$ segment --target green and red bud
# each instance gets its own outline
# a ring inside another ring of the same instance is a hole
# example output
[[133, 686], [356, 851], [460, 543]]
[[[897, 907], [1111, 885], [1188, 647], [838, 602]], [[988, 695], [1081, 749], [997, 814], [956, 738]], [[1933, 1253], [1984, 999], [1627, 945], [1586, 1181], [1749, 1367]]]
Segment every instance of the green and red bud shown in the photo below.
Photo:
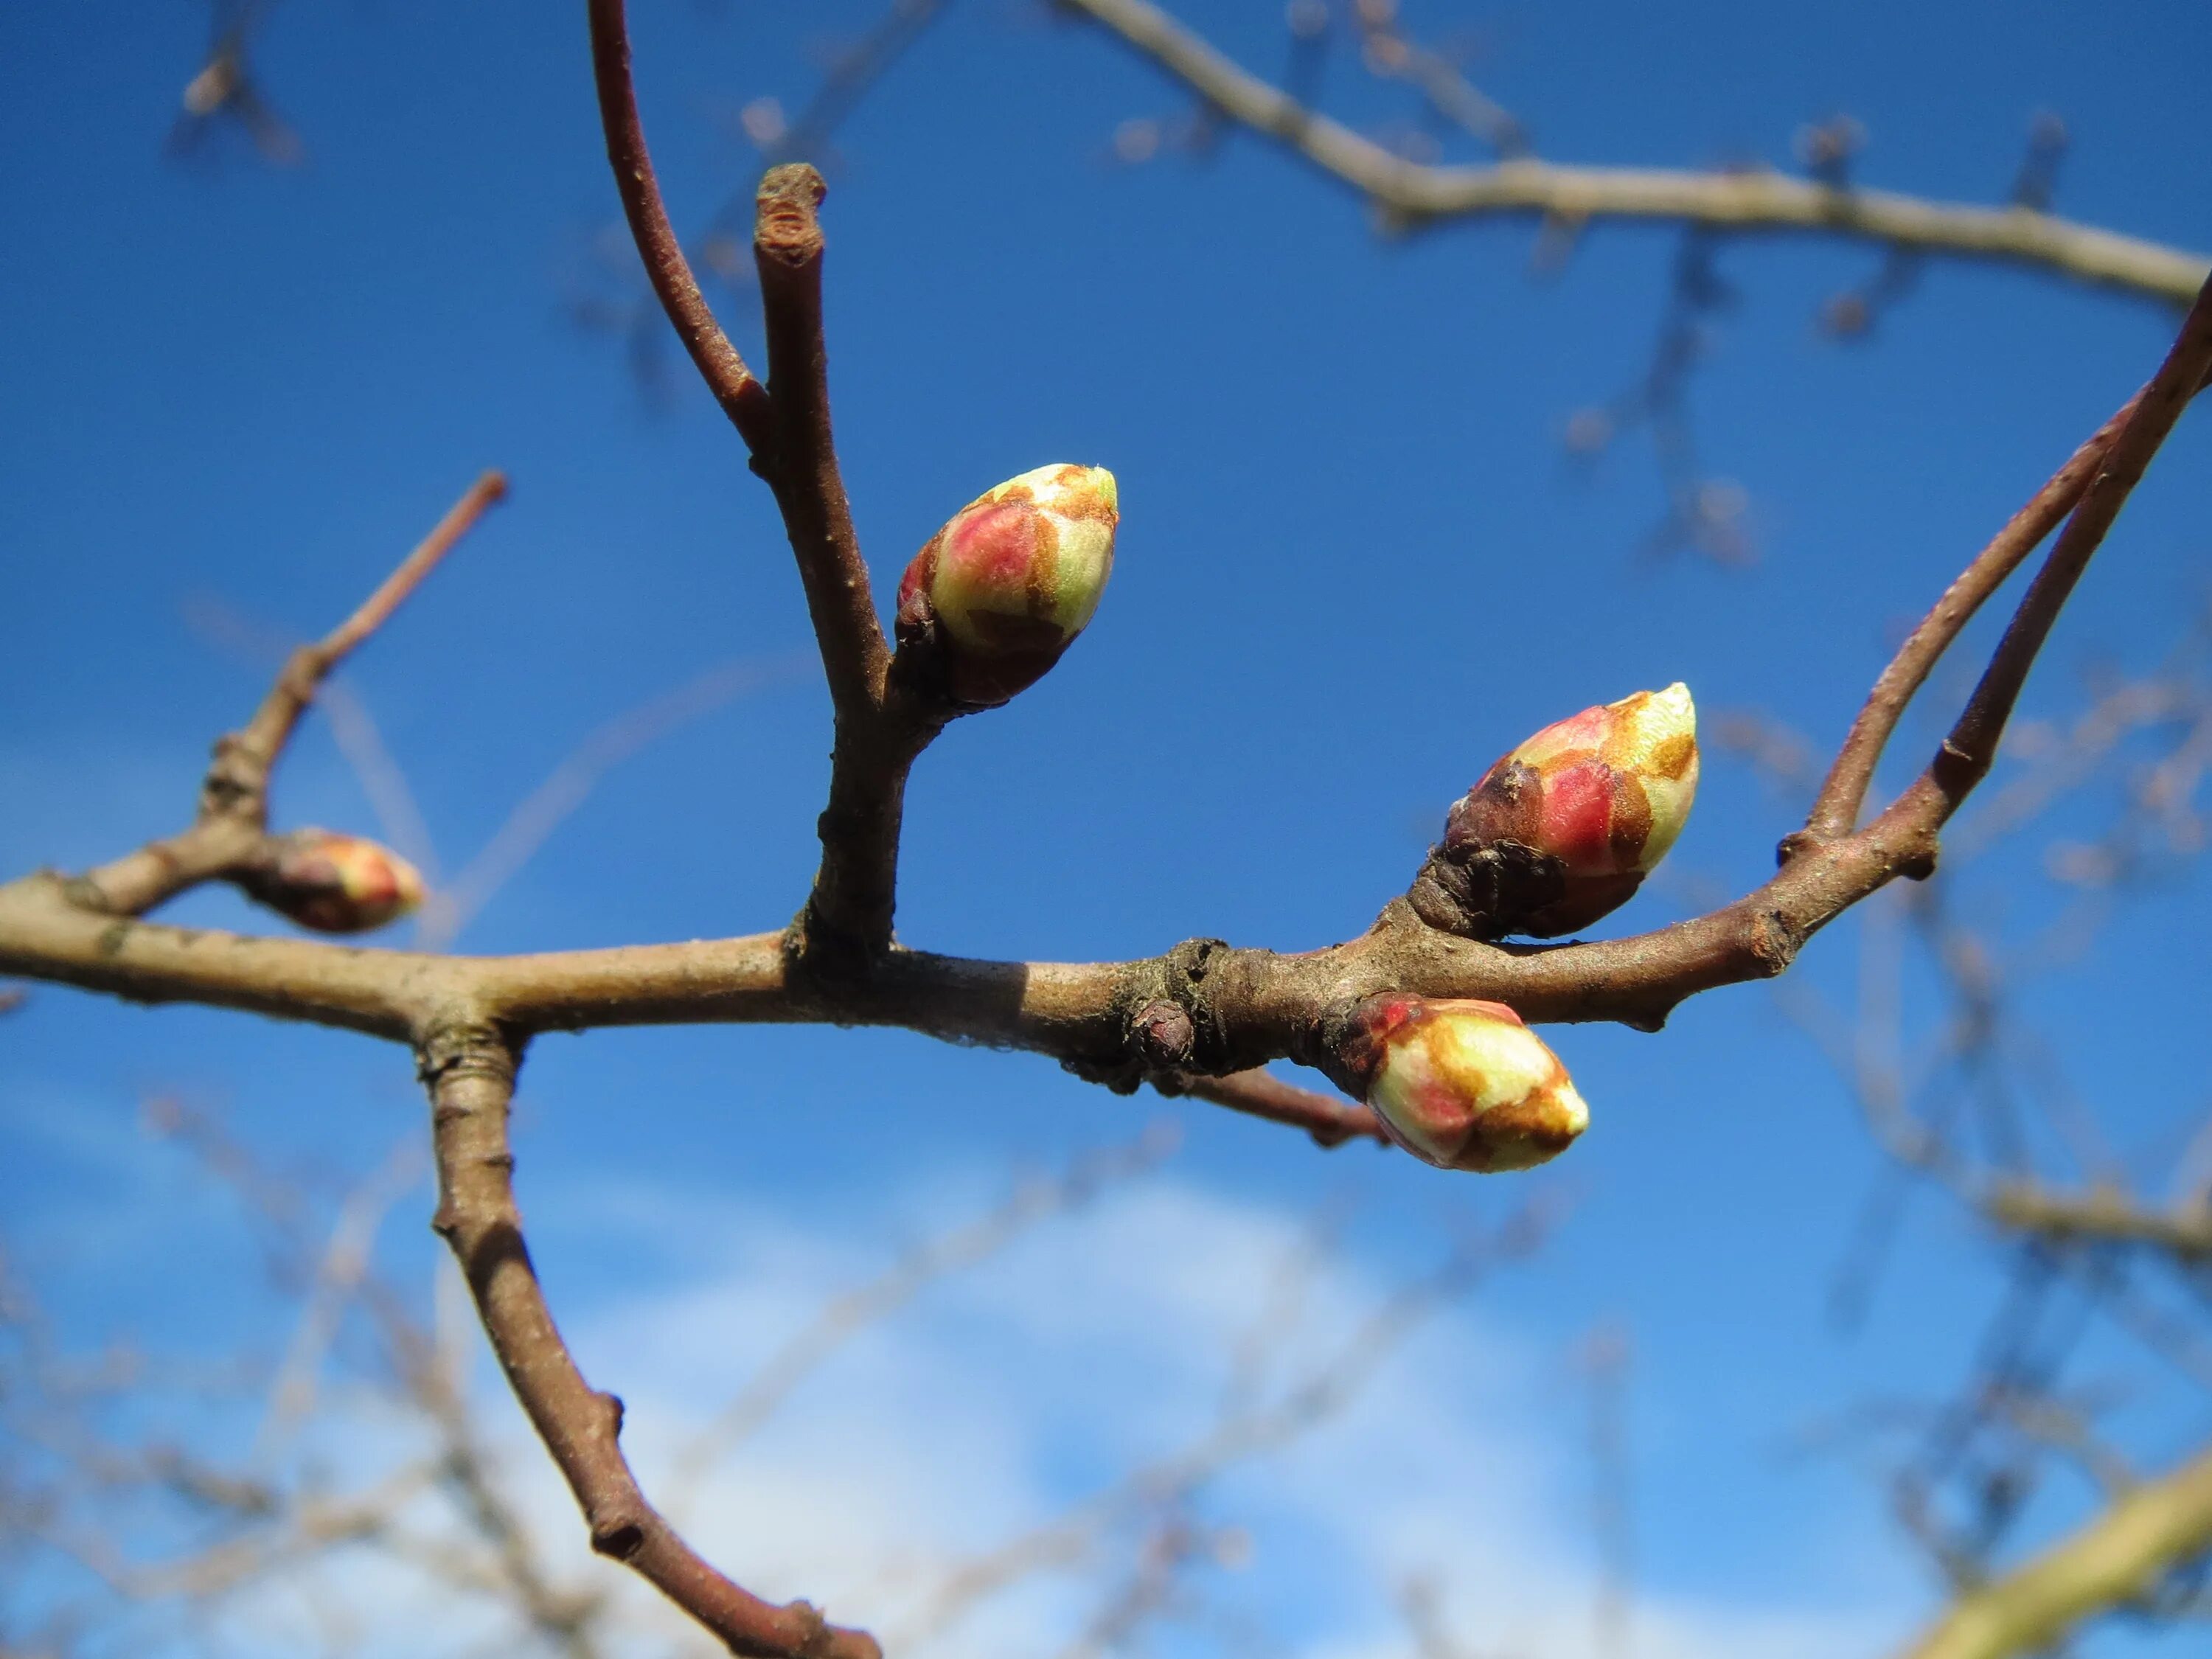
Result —
[[1509, 1006], [1474, 1000], [1432, 1000], [1401, 993], [1366, 998], [1340, 1020], [1331, 1044], [1334, 1075], [1362, 1095], [1393, 1140], [1416, 1157], [1439, 1168], [1487, 1172], [1528, 1169], [1558, 1156], [1587, 1127], [1589, 1112], [1560, 1060]]
[[352, 933], [378, 928], [415, 910], [425, 893], [420, 873], [405, 859], [371, 840], [312, 827], [271, 838], [269, 858], [242, 883], [251, 896], [302, 927], [325, 933]]
[[1694, 706], [1687, 687], [1679, 684], [1589, 709], [1545, 728], [1500, 759], [1449, 813], [1444, 834], [1409, 896], [1424, 918], [1447, 930], [1483, 939], [1517, 933], [1547, 938], [1583, 928], [1626, 902], [1673, 845], [1692, 809], [1698, 772]]
[[963, 508], [933, 537], [907, 568], [899, 592], [896, 628], [902, 651], [928, 658], [951, 702], [967, 709], [1000, 705], [1047, 672], [1095, 612], [1111, 569], [1119, 506], [1115, 479], [1105, 468], [1058, 465], [1034, 470], [1001, 484]]

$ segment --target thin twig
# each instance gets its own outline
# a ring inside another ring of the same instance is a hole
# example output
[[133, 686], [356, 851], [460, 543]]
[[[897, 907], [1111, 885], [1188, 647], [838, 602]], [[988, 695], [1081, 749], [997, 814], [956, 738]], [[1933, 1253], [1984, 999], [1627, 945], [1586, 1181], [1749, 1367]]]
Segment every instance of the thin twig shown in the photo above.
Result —
[[245, 868], [264, 844], [267, 825], [269, 780], [273, 768], [323, 681], [386, 621], [507, 489], [501, 473], [484, 473], [356, 611], [322, 641], [294, 650], [247, 726], [221, 738], [202, 787], [197, 819], [188, 830], [85, 873], [68, 888], [72, 903], [112, 916], [137, 916], [191, 886]]
[[773, 440], [767, 392], [721, 330], [699, 288], [661, 199], [636, 106], [623, 0], [590, 0], [589, 15], [595, 82], [610, 163], [628, 222], [654, 292], [708, 389], [755, 456], [767, 455]]
[[1802, 833], [1814, 842], [1830, 840], [1853, 830], [1881, 757], [1903, 713], [1941, 657], [1983, 604], [2083, 499], [2118, 433], [2141, 404], [2140, 392], [2086, 441], [1970, 563], [1899, 647], [1881, 675], [1825, 779]]
[[1372, 1109], [1284, 1082], [1262, 1068], [1218, 1077], [1192, 1076], [1181, 1079], [1178, 1091], [1249, 1115], [1303, 1129], [1321, 1146], [1329, 1149], [1352, 1139], [1370, 1139], [1386, 1146], [1391, 1145]]

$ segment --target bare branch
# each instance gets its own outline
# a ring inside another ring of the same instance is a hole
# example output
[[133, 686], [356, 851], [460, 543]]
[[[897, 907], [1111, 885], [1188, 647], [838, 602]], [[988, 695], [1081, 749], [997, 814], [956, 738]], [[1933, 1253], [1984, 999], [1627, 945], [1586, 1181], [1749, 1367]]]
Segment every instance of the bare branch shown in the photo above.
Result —
[[1321, 1147], [1332, 1148], [1353, 1139], [1369, 1139], [1392, 1146], [1372, 1109], [1285, 1082], [1263, 1069], [1256, 1068], [1221, 1077], [1191, 1076], [1182, 1080], [1178, 1091], [1239, 1112], [1304, 1130]]
[[833, 699], [841, 717], [872, 712], [880, 700], [889, 655], [836, 459], [832, 434], [822, 306], [821, 265], [824, 244], [817, 211], [827, 188], [816, 169], [803, 163], [772, 167], [761, 181], [754, 240], [766, 326], [775, 442], [769, 480], [776, 491], [797, 557]]
[[655, 294], [709, 391], [756, 457], [768, 454], [774, 441], [767, 393], [716, 322], [694, 276], [663, 204], [642, 131], [633, 82], [623, 0], [591, 0], [589, 13], [595, 80], [608, 156], [629, 228]]
[[1882, 752], [1905, 709], [1942, 654], [1983, 604], [2082, 500], [2105, 462], [2114, 439], [2140, 405], [2141, 392], [2100, 428], [2031, 499], [1959, 576], [1907, 639], [1880, 676], [1822, 784], [1803, 833], [1817, 842], [1851, 832]]
[[2056, 1243], [2107, 1243], [2139, 1245], [2166, 1253], [2185, 1265], [2212, 1260], [2212, 1206], [2202, 1203], [2166, 1210], [2147, 1208], [2118, 1189], [2098, 1186], [2076, 1194], [2055, 1190], [2036, 1182], [2015, 1179], [1994, 1182], [1975, 1201], [1989, 1220], [2005, 1228], [2039, 1235]]
[[2023, 204], [1996, 207], [1936, 202], [1903, 194], [1830, 185], [1769, 173], [1567, 167], [1531, 159], [1511, 159], [1480, 167], [1426, 165], [1406, 160], [1244, 70], [1147, 0], [1059, 0], [1113, 33], [1217, 110], [1359, 191], [1396, 224], [1408, 227], [1449, 220], [1521, 217], [1577, 226], [1602, 220], [1671, 222], [1737, 233], [1802, 234], [2021, 265], [2171, 302], [2187, 302], [2206, 278], [2207, 258], [2047, 215]]
[[553, 1321], [523, 1240], [511, 1179], [513, 1160], [507, 1126], [519, 1056], [506, 1037], [488, 1025], [455, 1024], [429, 1034], [421, 1050], [422, 1073], [430, 1093], [441, 1198], [434, 1225], [453, 1249], [474, 1297], [495, 1352], [520, 1401], [584, 1511], [594, 1551], [628, 1564], [736, 1653], [751, 1659], [881, 1659], [878, 1645], [865, 1633], [831, 1626], [806, 1602], [777, 1606], [747, 1593], [700, 1558], [644, 1498], [619, 1447], [622, 1402], [590, 1387], [579, 1370]]
[[1922, 780], [1892, 810], [1928, 811], [1938, 800], [1939, 824], [1986, 774], [2007, 720], [2036, 657], [2083, 571], [2160, 447], [2212, 370], [2212, 282], [2198, 295], [2162, 368], [2138, 397], [2089, 485], [2019, 605], [1972, 695]]
[[324, 680], [383, 623], [507, 489], [504, 476], [494, 471], [483, 475], [356, 611], [322, 641], [295, 650], [248, 725], [221, 738], [203, 785], [197, 819], [191, 828], [87, 873], [70, 886], [71, 902], [110, 915], [137, 916], [192, 885], [240, 869], [260, 847], [266, 833], [269, 776], [287, 743]]
[[2205, 1451], [2163, 1478], [2142, 1484], [2100, 1510], [2075, 1532], [2014, 1571], [1956, 1599], [1929, 1632], [1900, 1652], [1900, 1659], [1993, 1659], [2045, 1650], [2059, 1644], [2077, 1625], [2099, 1612], [2147, 1600], [2167, 1574], [2212, 1549], [2212, 1451]]

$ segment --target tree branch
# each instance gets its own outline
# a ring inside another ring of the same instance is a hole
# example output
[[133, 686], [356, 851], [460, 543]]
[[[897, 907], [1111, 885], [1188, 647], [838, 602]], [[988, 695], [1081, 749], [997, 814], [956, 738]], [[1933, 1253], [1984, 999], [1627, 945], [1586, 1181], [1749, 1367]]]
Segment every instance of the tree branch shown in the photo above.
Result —
[[864, 1632], [831, 1626], [806, 1602], [779, 1606], [747, 1593], [700, 1558], [647, 1502], [618, 1446], [623, 1407], [616, 1396], [594, 1391], [578, 1370], [553, 1321], [524, 1242], [511, 1180], [514, 1158], [506, 1128], [520, 1054], [505, 1036], [489, 1024], [454, 1020], [428, 1033], [421, 1048], [421, 1071], [430, 1094], [441, 1199], [434, 1225], [453, 1249], [509, 1383], [584, 1511], [594, 1551], [628, 1564], [736, 1653], [751, 1659], [881, 1659], [878, 1645]]
[[654, 292], [705, 384], [754, 455], [769, 453], [773, 441], [768, 394], [723, 332], [703, 297], [664, 206], [641, 128], [632, 79], [623, 0], [589, 0], [589, 20], [596, 88], [609, 159], [627, 221]]
[[2168, 1254], [2184, 1267], [2212, 1260], [2212, 1206], [2199, 1204], [2167, 1210], [2144, 1206], [2115, 1187], [2096, 1185], [2079, 1193], [2061, 1192], [2029, 1180], [2007, 1177], [1992, 1182], [1972, 1200], [1987, 1219], [2007, 1229], [2035, 1234], [2055, 1243], [2124, 1244], [2145, 1247]]
[[137, 916], [188, 888], [244, 867], [266, 840], [269, 777], [300, 720], [327, 677], [383, 624], [488, 510], [507, 493], [506, 477], [496, 471], [484, 473], [356, 611], [321, 641], [294, 650], [257, 712], [244, 728], [220, 738], [203, 784], [196, 822], [190, 829], [89, 872], [71, 886], [74, 902], [111, 915]]
[[1304, 1130], [1322, 1148], [1333, 1148], [1352, 1139], [1370, 1139], [1389, 1147], [1391, 1144], [1372, 1109], [1286, 1083], [1261, 1068], [1217, 1077], [1194, 1076], [1182, 1080], [1179, 1092], [1248, 1115]]
[[722, 333], [696, 284], [667, 216], [647, 157], [635, 101], [623, 0], [589, 0], [595, 70], [610, 159], [632, 234], [661, 302], [701, 374], [749, 446], [755, 469], [773, 488], [798, 564], [836, 716], [830, 798], [819, 823], [824, 854], [809, 900], [792, 931], [793, 954], [801, 965], [843, 979], [862, 972], [890, 945], [905, 782], [911, 763], [942, 724], [887, 688], [890, 656], [834, 449], [823, 325], [819, 204], [826, 190], [817, 172], [803, 163], [776, 167], [764, 176], [757, 201], [754, 249], [761, 283], [771, 385], [763, 389]]
[[1770, 173], [1567, 167], [1526, 158], [1484, 166], [1425, 165], [1405, 160], [1237, 66], [1193, 32], [1146, 0], [1058, 0], [1112, 33], [1219, 112], [1355, 189], [1401, 225], [1503, 217], [1534, 217], [1576, 227], [1600, 220], [1664, 222], [1738, 233], [1803, 234], [1873, 243], [1882, 246], [2020, 265], [2177, 304], [2190, 301], [2207, 276], [2207, 258], [2047, 215], [2028, 207], [1948, 204], [1892, 192], [1840, 188]]
[[2200, 291], [2159, 372], [2139, 395], [2085, 493], [2019, 605], [1972, 696], [1921, 780], [1890, 810], [1935, 811], [1940, 825], [1986, 774], [2020, 691], [2060, 611], [2132, 490], [2187, 405], [2212, 374], [2212, 281]]
[[1900, 1659], [2006, 1659], [2007, 1656], [2044, 1651], [2057, 1646], [2076, 1625], [2099, 1612], [2146, 1600], [2167, 1574], [2212, 1549], [2212, 1450], [2207, 1450], [2162, 1479], [2143, 1484], [2111, 1504], [2075, 1532], [2014, 1571], [1955, 1600], [1933, 1627], [1900, 1653]]
[[[933, 728], [896, 686], [832, 769], [873, 816], [823, 816], [824, 864], [794, 938], [781, 935], [501, 958], [454, 958], [234, 937], [137, 922], [85, 904], [78, 884], [40, 874], [0, 888], [0, 972], [60, 981], [139, 1000], [205, 1001], [410, 1040], [457, 1004], [479, 1010], [519, 1039], [542, 1030], [697, 1021], [864, 1023], [1043, 1053], [1094, 1079], [1130, 1087], [1146, 1078], [1226, 1077], [1279, 1059], [1322, 1060], [1328, 1011], [1381, 991], [1503, 1001], [1532, 1022], [1604, 1019], [1654, 1030], [1683, 999], [1713, 987], [1780, 974], [1814, 932], [1890, 881], [1932, 869], [1944, 823], [1983, 775], [2027, 672], [2078, 576], [2212, 362], [2212, 300], [2200, 295], [2172, 352], [2112, 442], [1944, 747], [1923, 776], [1866, 828], [1819, 845], [1802, 844], [1771, 880], [1731, 904], [1662, 930], [1628, 939], [1549, 947], [1503, 946], [1462, 939], [1426, 927], [1403, 898], [1391, 901], [1370, 932], [1343, 945], [1292, 956], [1194, 939], [1147, 961], [1080, 964], [975, 961], [896, 948], [888, 941], [899, 792], [910, 758]], [[1316, 1115], [1247, 1081], [1208, 1096], [1314, 1128]], [[827, 923], [840, 972], [819, 973], [816, 928]], [[1347, 1127], [1324, 1112], [1322, 1128]]]
[[766, 327], [775, 441], [770, 477], [793, 543], [833, 699], [841, 718], [872, 714], [880, 702], [890, 654], [875, 606], [835, 449], [827, 380], [821, 269], [824, 242], [817, 212], [827, 186], [812, 167], [801, 163], [773, 167], [763, 177], [757, 197], [755, 246]]
[[1881, 675], [1823, 782], [1802, 833], [1814, 842], [1833, 839], [1853, 830], [1883, 751], [1904, 711], [1943, 653], [1985, 601], [2081, 501], [2106, 460], [2114, 438], [2141, 404], [2140, 392], [2096, 432], [2013, 518], [1955, 580], [1909, 636]]

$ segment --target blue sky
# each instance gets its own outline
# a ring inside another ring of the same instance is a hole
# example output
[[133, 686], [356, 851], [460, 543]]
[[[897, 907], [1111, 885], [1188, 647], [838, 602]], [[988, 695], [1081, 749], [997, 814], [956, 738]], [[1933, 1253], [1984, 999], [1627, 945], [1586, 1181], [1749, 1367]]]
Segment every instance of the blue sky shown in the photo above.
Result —
[[[1866, 252], [1777, 243], [1721, 257], [1740, 303], [1692, 395], [1707, 465], [1748, 491], [1763, 558], [1751, 571], [1638, 554], [1662, 502], [1649, 449], [1633, 436], [1590, 467], [1565, 459], [1562, 428], [1639, 372], [1662, 307], [1674, 238], [1601, 231], [1559, 276], [1528, 274], [1529, 234], [1510, 228], [1370, 235], [1356, 203], [1249, 139], [1133, 168], [1107, 161], [1115, 125], [1178, 99], [1104, 40], [996, 0], [969, 0], [870, 98], [841, 136], [827, 216], [831, 362], [855, 514], [883, 590], [946, 514], [991, 483], [1037, 464], [1078, 459], [1116, 471], [1125, 513], [1113, 586], [1090, 633], [1039, 687], [990, 716], [959, 723], [918, 771], [905, 855], [902, 936], [930, 948], [1019, 957], [1149, 954], [1194, 933], [1301, 948], [1360, 928], [1417, 866], [1446, 805], [1497, 753], [1547, 720], [1647, 685], [1686, 678], [1708, 712], [1759, 708], [1832, 743], [1881, 660], [1886, 640], [2149, 369], [2172, 319], [2028, 274], [1939, 266], [1864, 346], [1844, 349], [1812, 325], [1820, 301], [1875, 264]], [[234, 155], [181, 167], [162, 153], [204, 26], [195, 7], [152, 5], [95, 29], [74, 8], [16, 8], [0, 19], [0, 851], [9, 869], [85, 866], [174, 825], [208, 744], [258, 696], [268, 665], [217, 638], [214, 610], [295, 638], [341, 617], [479, 469], [508, 472], [513, 497], [347, 672], [418, 799], [449, 872], [601, 722], [732, 659], [757, 664], [757, 689], [626, 760], [497, 896], [463, 941], [515, 951], [750, 931], [780, 924], [803, 897], [826, 765], [826, 707], [782, 537], [732, 434], [670, 355], [669, 396], [641, 398], [619, 349], [576, 330], [563, 305], [611, 214], [579, 7], [298, 3], [281, 9], [260, 52], [270, 93], [302, 131], [309, 163], [276, 173]], [[965, 1488], [916, 1452], [806, 1488], [799, 1451], [1006, 1430], [1000, 1476], [949, 1508], [985, 1534], [1079, 1496], [1099, 1475], [1079, 1450], [1144, 1452], [1189, 1423], [1212, 1361], [1141, 1335], [1192, 1315], [1193, 1344], [1241, 1303], [1188, 1250], [1253, 1261], [1301, 1217], [1353, 1203], [1331, 1282], [1344, 1308], [1430, 1261], [1468, 1217], [1500, 1217], [1519, 1187], [1455, 1178], [1204, 1109], [1121, 1100], [1027, 1057], [966, 1052], [896, 1033], [618, 1031], [548, 1040], [531, 1056], [522, 1194], [556, 1302], [574, 1320], [587, 1369], [633, 1399], [705, 1410], [728, 1377], [697, 1328], [762, 1299], [797, 1309], [933, 1226], [990, 1201], [1014, 1170], [1062, 1162], [1164, 1111], [1184, 1126], [1182, 1152], [1152, 1182], [917, 1310], [766, 1443], [756, 1491], [825, 1491], [864, 1514], [886, 1560], [930, 1529], [894, 1499]], [[1553, 1174], [1572, 1216], [1534, 1261], [1486, 1284], [1380, 1392], [1444, 1448], [1415, 1481], [1377, 1404], [1304, 1473], [1255, 1477], [1218, 1514], [1254, 1528], [1231, 1600], [1295, 1608], [1316, 1653], [1384, 1651], [1391, 1576], [1461, 1539], [1486, 1559], [1521, 1513], [1528, 1574], [1562, 1603], [1586, 1592], [1581, 1388], [1573, 1344], [1597, 1322], [1621, 1320], [1637, 1340], [1633, 1419], [1640, 1586], [1686, 1651], [1771, 1613], [1841, 1652], [1878, 1650], [1926, 1604], [1919, 1564], [1849, 1460], [1787, 1457], [1790, 1437], [1873, 1394], [1940, 1393], [1995, 1293], [1994, 1255], [1972, 1225], [1922, 1202], [1870, 1320], [1848, 1335], [1824, 1319], [1825, 1292], [1878, 1159], [1813, 1049], [1763, 990], [1699, 1000], [1660, 1035], [1557, 1033], [1595, 1127]], [[2212, 15], [2186, 3], [1409, 8], [1420, 24], [1478, 25], [1483, 83], [1562, 159], [1694, 166], [1748, 155], [1784, 164], [1798, 124], [1841, 108], [1870, 132], [1870, 182], [1962, 198], [2002, 191], [2034, 112], [2055, 109], [2074, 134], [2060, 205], [2143, 236], [2212, 248], [2200, 70]], [[403, 1055], [349, 1036], [43, 992], [0, 1028], [0, 1200], [8, 1237], [79, 1340], [118, 1329], [188, 1350], [268, 1337], [224, 1206], [134, 1127], [155, 1090], [217, 1105], [279, 1161], [364, 1170], [411, 1124], [419, 1106]], [[2123, 1148], [2149, 1169], [2204, 1105], [2188, 1033], [2201, 997], [2202, 878], [2184, 869], [2027, 1003]], [[753, 161], [720, 124], [763, 94], [796, 106], [812, 85], [809, 47], [874, 9], [833, 4], [640, 4], [640, 88], [665, 185], [680, 224], [749, 187]], [[2025, 711], [2063, 718], [2083, 674], [2180, 644], [2203, 600], [2203, 417], [2184, 425], [2068, 615]], [[1673, 864], [1611, 927], [1680, 915], [1766, 869], [1790, 804], [1742, 769], [1715, 758]], [[1413, 1536], [1326, 1593], [1308, 1589], [1331, 1540], [1299, 1480], [1349, 1465], [1379, 1472], [1357, 1513], [1369, 1540]], [[289, 822], [375, 828], [326, 724], [287, 759], [278, 811]], [[1998, 856], [1959, 899], [1966, 912], [2023, 938], [2052, 901], [2035, 876], [2043, 842]], [[1196, 0], [1180, 8], [1228, 50], [1271, 70], [1279, 9]], [[2206, 1426], [2201, 1401], [2146, 1414], [2133, 1428], [2154, 1465]], [[1847, 995], [1855, 932], [1841, 927], [1808, 953], [1811, 981]], [[1095, 1327], [1071, 1335], [1036, 1311], [1097, 1273]], [[1008, 1619], [1007, 1650], [1080, 1620], [1081, 1597]], [[1125, 1337], [1144, 1363], [1093, 1402], [1083, 1372]], [[223, 894], [195, 896], [173, 919], [260, 927]], [[1338, 106], [1359, 119], [1396, 106], [1334, 68]], [[1468, 1634], [1504, 1640], [1516, 1627], [1469, 1584]], [[388, 1248], [428, 1271], [428, 1242], [404, 1206]], [[865, 1615], [874, 1580], [848, 1561], [838, 1605]], [[743, 293], [719, 296], [734, 337], [756, 340]]]

